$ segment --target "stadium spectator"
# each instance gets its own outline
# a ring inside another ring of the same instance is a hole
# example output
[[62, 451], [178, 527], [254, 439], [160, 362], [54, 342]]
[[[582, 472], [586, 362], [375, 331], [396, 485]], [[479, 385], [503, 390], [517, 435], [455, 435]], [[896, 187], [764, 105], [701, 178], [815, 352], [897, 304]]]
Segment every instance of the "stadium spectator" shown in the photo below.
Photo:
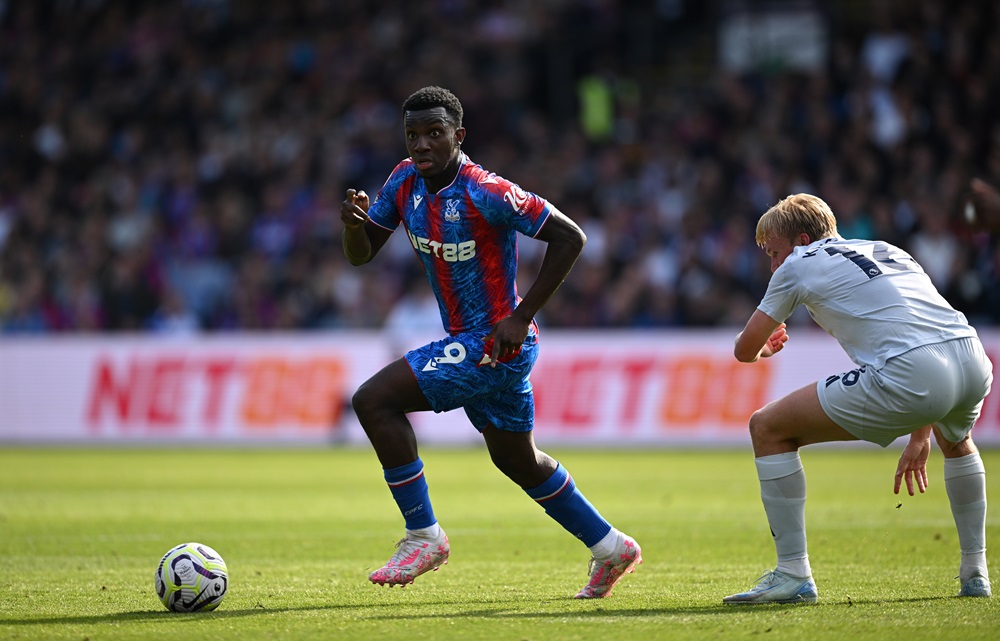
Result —
[[970, 434], [992, 385], [992, 366], [973, 326], [940, 295], [928, 275], [908, 253], [883, 241], [842, 239], [837, 222], [827, 202], [808, 194], [795, 194], [780, 201], [759, 218], [755, 240], [768, 256], [773, 274], [766, 293], [735, 342], [736, 359], [750, 363], [779, 353], [789, 340], [784, 322], [798, 306], [805, 306], [818, 324], [838, 340], [858, 368], [812, 383], [754, 412], [749, 424], [762, 500], [777, 552], [777, 566], [748, 591], [724, 597], [726, 603], [812, 603], [818, 596], [807, 553], [805, 515], [806, 483], [798, 448], [821, 442], [864, 440], [886, 447], [901, 435], [911, 435], [896, 469], [894, 490], [897, 494], [904, 479], [911, 496], [915, 479], [919, 492], [925, 492], [932, 431], [944, 456], [944, 483], [958, 532], [961, 560], [959, 568], [960, 596], [991, 597], [985, 551], [986, 501], [985, 469]]
[[[1000, 185], [1000, 17], [993, 1], [879, 2], [870, 11], [846, 2], [822, 6], [829, 44], [822, 67], [724, 69], [710, 46], [723, 3], [506, 2], [381, 2], [375, 16], [363, 2], [168, 1], [153, 3], [35, 1], [0, 3], [0, 332], [80, 332], [154, 329], [169, 292], [178, 292], [202, 331], [291, 328], [310, 330], [383, 325], [396, 302], [419, 286], [406, 241], [387, 248], [381, 269], [347, 277], [344, 258], [330, 249], [331, 212], [348, 184], [374, 192], [399, 155], [399, 140], [390, 134], [398, 103], [419, 84], [447, 84], [466, 98], [467, 123], [480, 134], [467, 147], [477, 160], [530, 189], [543, 189], [595, 240], [544, 315], [547, 326], [689, 326], [729, 324], [767, 287], [766, 271], [748, 267], [753, 244], [716, 238], [752, 224], [755, 214], [789, 192], [823, 192], [855, 234], [885, 238], [906, 249], [929, 236], [961, 251], [943, 269], [948, 300], [976, 323], [1000, 323], [1000, 246], [971, 234], [961, 218], [971, 177]], [[139, 263], [153, 286], [128, 302], [111, 283], [127, 263]], [[447, 50], [410, 27], [434, 10], [446, 16]], [[330, 275], [324, 286], [302, 273]], [[366, 37], [372, 47], [351, 46]]]
[[965, 211], [967, 222], [977, 228], [996, 232], [1000, 230], [1000, 192], [995, 187], [980, 179], [974, 178], [970, 184], [970, 195]]
[[[417, 411], [445, 412], [461, 407], [482, 435], [494, 465], [544, 508], [547, 514], [591, 549], [590, 581], [577, 593], [576, 598], [608, 597], [621, 577], [643, 561], [636, 541], [612, 527], [583, 496], [564, 467], [534, 445], [534, 399], [529, 375], [539, 352], [535, 315], [567, 277], [587, 241], [578, 226], [548, 201], [475, 164], [460, 148], [468, 132], [462, 124], [463, 107], [452, 92], [434, 85], [416, 91], [403, 102], [404, 136], [409, 157], [397, 164], [372, 204], [364, 191], [349, 189], [342, 208], [344, 254], [353, 265], [370, 263], [402, 222], [436, 296], [446, 337], [410, 350], [363, 383], [353, 397], [353, 407], [383, 467], [384, 477], [405, 521], [406, 533], [388, 563], [370, 574], [371, 582], [382, 585], [404, 585], [447, 562], [451, 544], [434, 515], [414, 432], [406, 414]], [[546, 243], [541, 268], [521, 300], [516, 285], [518, 232]]]

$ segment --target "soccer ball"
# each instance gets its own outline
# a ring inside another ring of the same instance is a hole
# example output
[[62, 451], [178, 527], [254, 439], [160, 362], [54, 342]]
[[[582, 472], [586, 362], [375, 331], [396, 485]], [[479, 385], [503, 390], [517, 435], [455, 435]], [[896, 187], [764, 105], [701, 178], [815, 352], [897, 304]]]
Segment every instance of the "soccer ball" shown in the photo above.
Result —
[[228, 589], [228, 572], [226, 564], [220, 555], [212, 548], [196, 542], [188, 542], [170, 549], [162, 558], [155, 572], [155, 587], [157, 595], [167, 609], [176, 612], [193, 612], [214, 610], [222, 601]]

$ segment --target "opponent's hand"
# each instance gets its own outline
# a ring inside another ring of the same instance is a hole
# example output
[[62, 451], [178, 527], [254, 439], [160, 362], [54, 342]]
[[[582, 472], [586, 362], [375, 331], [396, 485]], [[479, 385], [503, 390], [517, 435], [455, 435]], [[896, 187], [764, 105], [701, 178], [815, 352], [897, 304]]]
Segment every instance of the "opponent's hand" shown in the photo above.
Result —
[[361, 228], [368, 219], [367, 212], [370, 206], [369, 197], [364, 191], [358, 191], [354, 189], [348, 189], [346, 199], [342, 202], [341, 209], [341, 219], [345, 226], [350, 230]]
[[905, 481], [909, 495], [914, 497], [914, 480], [915, 480], [920, 493], [924, 493], [928, 485], [928, 479], [926, 465], [931, 447], [929, 438], [919, 438], [915, 440], [911, 438], [904, 450], [899, 460], [895, 474], [894, 485], [894, 493], [898, 495], [903, 479]]
[[771, 335], [765, 343], [761, 350], [760, 355], [761, 358], [767, 358], [772, 356], [782, 350], [789, 338], [786, 331], [786, 323], [781, 323], [775, 331]]

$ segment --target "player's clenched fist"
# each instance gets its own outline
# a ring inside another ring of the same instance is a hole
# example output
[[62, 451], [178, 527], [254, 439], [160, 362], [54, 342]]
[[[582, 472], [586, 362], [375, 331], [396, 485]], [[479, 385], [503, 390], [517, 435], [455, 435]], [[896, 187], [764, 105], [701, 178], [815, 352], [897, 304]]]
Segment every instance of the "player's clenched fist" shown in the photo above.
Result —
[[370, 204], [368, 195], [363, 191], [358, 191], [354, 189], [348, 189], [346, 197], [341, 206], [341, 219], [345, 226], [351, 229], [355, 229], [361, 227], [368, 218], [367, 214]]

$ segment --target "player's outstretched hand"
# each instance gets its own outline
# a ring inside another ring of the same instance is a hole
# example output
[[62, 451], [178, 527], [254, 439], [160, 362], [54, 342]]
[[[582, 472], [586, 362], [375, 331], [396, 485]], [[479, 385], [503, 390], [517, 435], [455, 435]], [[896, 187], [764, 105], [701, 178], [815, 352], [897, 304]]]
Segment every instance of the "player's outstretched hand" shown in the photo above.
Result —
[[928, 485], [928, 481], [926, 465], [931, 447], [929, 438], [910, 439], [899, 460], [895, 474], [894, 485], [894, 493], [898, 495], [902, 482], [905, 481], [909, 495], [914, 497], [914, 479], [920, 493], [924, 493]]
[[370, 204], [368, 195], [363, 191], [358, 191], [354, 189], [348, 189], [346, 199], [342, 202], [341, 211], [341, 220], [348, 229], [356, 229], [362, 227], [368, 218], [367, 214]]

